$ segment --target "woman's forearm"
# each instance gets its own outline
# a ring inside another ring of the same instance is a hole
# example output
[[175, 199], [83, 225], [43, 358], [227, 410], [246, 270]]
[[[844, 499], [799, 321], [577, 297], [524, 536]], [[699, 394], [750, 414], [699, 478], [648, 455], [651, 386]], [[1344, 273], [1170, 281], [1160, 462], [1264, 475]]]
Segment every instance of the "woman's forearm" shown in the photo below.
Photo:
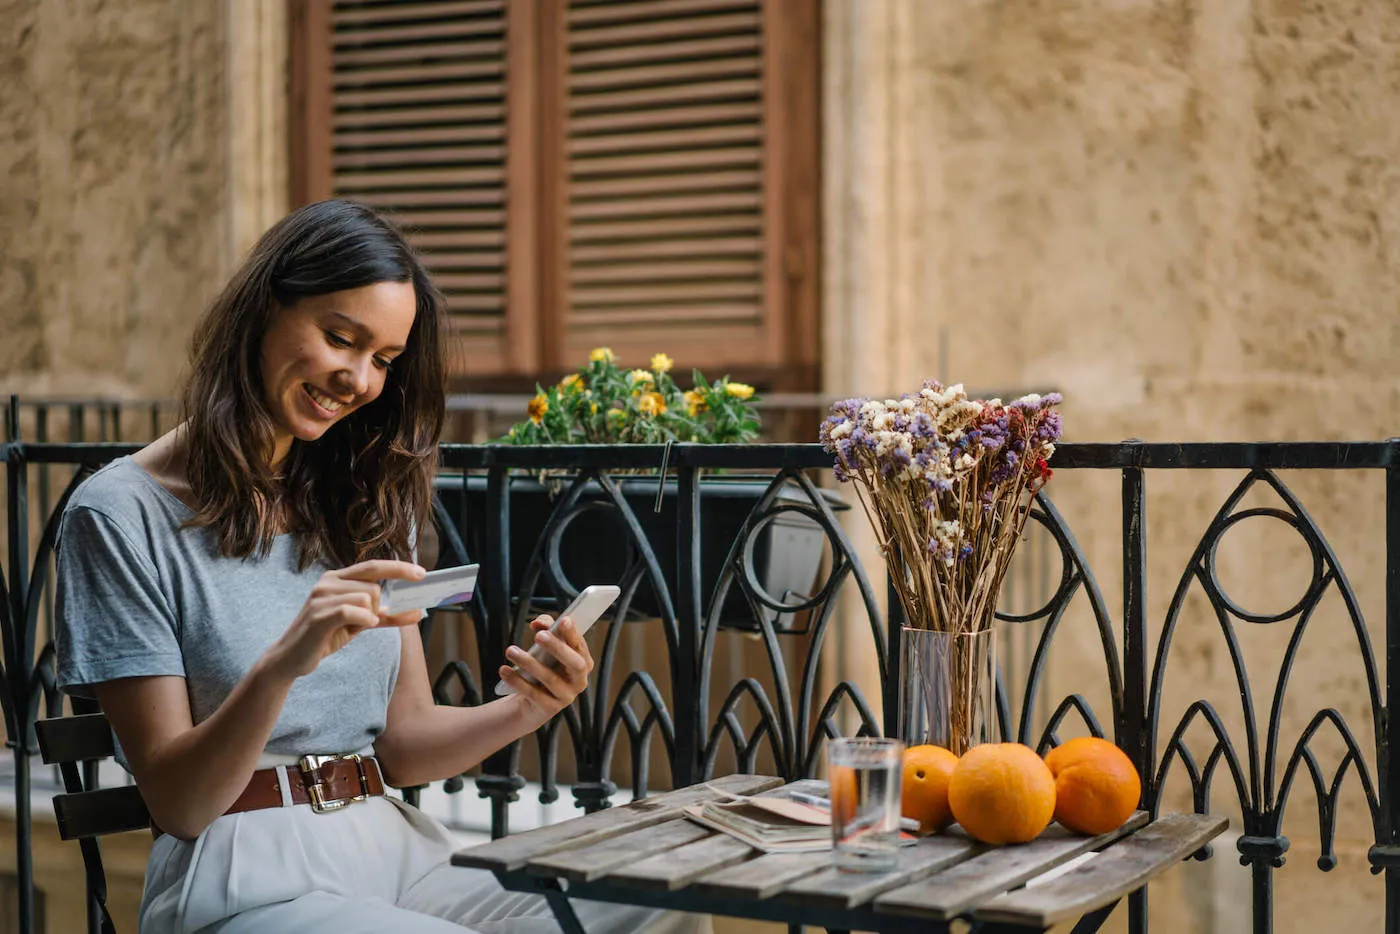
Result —
[[477, 707], [459, 707], [431, 704], [418, 705], [411, 715], [397, 718], [393, 729], [382, 734], [375, 745], [375, 752], [389, 784], [396, 787], [419, 785], [448, 778], [465, 772], [502, 747], [539, 727], [538, 718], [522, 703], [519, 695], [511, 695]]
[[246, 787], [274, 727], [294, 678], [261, 659], [243, 678], [214, 713], [203, 722], [174, 733], [168, 740], [159, 735], [167, 731], [123, 728], [138, 721], [147, 726], [162, 718], [162, 707], [169, 709], [168, 685], [140, 684], [151, 680], [174, 682], [182, 695], [186, 687], [183, 679], [136, 679], [99, 686], [99, 699], [119, 736], [130, 737], [130, 745], [123, 745], [153, 822], [165, 832], [191, 840], [229, 808]]

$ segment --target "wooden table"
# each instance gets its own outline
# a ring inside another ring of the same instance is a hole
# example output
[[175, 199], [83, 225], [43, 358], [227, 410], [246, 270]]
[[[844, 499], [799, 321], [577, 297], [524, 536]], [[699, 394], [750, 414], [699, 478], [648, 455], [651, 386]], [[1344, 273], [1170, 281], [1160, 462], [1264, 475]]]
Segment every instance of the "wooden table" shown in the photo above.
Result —
[[[1114, 833], [1092, 838], [1071, 835], [1055, 824], [1031, 844], [999, 847], [981, 845], [956, 831], [930, 836], [900, 850], [896, 869], [881, 873], [846, 873], [830, 867], [831, 852], [766, 854], [724, 834], [713, 832], [681, 816], [683, 807], [721, 797], [711, 787], [739, 795], [766, 792], [783, 787], [781, 779], [737, 774], [511, 836], [457, 852], [454, 865], [490, 869], [507, 889], [541, 893], [548, 898], [567, 934], [583, 932], [567, 901], [580, 898], [824, 927], [829, 931], [873, 931], [888, 934], [943, 932], [954, 918], [968, 919], [981, 931], [1042, 931], [1063, 920], [1082, 919], [1076, 931], [1096, 931], [1119, 900], [1193, 854], [1227, 827], [1226, 817], [1171, 813], [1152, 821], [1141, 811]], [[1025, 887], [1025, 883], [1080, 856], [1084, 858], [1060, 874]], [[825, 783], [797, 782], [787, 789], [823, 789]]]

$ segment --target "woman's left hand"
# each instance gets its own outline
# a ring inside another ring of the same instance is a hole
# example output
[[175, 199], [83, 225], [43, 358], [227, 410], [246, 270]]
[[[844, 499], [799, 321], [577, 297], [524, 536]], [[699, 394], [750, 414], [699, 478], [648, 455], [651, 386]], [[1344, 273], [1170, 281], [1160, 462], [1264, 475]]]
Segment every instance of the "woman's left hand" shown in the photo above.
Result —
[[[511, 645], [506, 651], [508, 661], [514, 665], [502, 665], [499, 674], [508, 683], [521, 703], [533, 713], [541, 725], [571, 703], [587, 686], [588, 675], [593, 670], [594, 661], [586, 643], [569, 618], [563, 618], [555, 631], [549, 632], [554, 620], [547, 615], [542, 615], [530, 621], [535, 643], [546, 649], [555, 661], [554, 665], [539, 661], [517, 646]], [[529, 683], [515, 667], [531, 675], [539, 683]]]

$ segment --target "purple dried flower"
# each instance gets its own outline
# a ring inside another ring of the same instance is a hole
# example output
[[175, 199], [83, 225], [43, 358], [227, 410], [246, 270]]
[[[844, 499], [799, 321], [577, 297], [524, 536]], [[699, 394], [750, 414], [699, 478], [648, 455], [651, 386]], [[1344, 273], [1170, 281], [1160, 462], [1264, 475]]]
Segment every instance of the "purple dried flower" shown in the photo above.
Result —
[[1049, 412], [1036, 428], [1033, 434], [1033, 441], [1037, 444], [1051, 443], [1059, 439], [1061, 432], [1061, 415], [1057, 412]]
[[833, 405], [831, 410], [834, 415], [840, 415], [853, 420], [857, 418], [861, 407], [869, 400], [860, 396], [839, 401]]
[[[1003, 455], [998, 461], [988, 477], [989, 488], [995, 488], [1008, 480], [1014, 473], [1017, 460], [1015, 454], [1010, 451], [1005, 451]], [[990, 495], [990, 490], [985, 495]]]
[[820, 426], [819, 438], [823, 446], [828, 452], [832, 452], [831, 441], [831, 436], [834, 430], [849, 421], [842, 416], [832, 415], [825, 419]]

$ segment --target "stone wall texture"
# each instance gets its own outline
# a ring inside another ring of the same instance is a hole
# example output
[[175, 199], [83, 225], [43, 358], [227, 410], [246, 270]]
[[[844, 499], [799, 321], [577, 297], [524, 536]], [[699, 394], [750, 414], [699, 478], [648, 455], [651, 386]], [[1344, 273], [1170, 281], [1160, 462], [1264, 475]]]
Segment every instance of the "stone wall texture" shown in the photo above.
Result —
[[[1400, 6], [1362, 0], [827, 0], [825, 37], [825, 388], [835, 396], [914, 389], [925, 375], [979, 387], [1054, 388], [1063, 391], [1067, 441], [1377, 440], [1396, 435], [1397, 278], [1400, 269]], [[1277, 931], [1304, 931], [1332, 917], [1379, 930], [1383, 912], [1382, 881], [1366, 872], [1371, 820], [1355, 771], [1342, 784], [1334, 872], [1320, 872], [1315, 795], [1304, 770], [1289, 800], [1285, 830], [1293, 845], [1277, 880]], [[1311, 621], [1281, 707], [1279, 770], [1313, 712], [1331, 705], [1346, 717], [1374, 774], [1374, 728], [1363, 661], [1345, 608], [1333, 593]], [[1378, 475], [1282, 475], [1326, 535], [1355, 589], [1372, 641], [1383, 652], [1383, 486]], [[1148, 476], [1149, 609], [1154, 652], [1172, 593], [1210, 519], [1243, 476], [1157, 472]], [[1159, 749], [1191, 700], [1206, 697], [1217, 707], [1248, 769], [1241, 695], [1220, 625], [1195, 586], [1186, 600], [1168, 658]], [[1249, 609], [1283, 611], [1304, 593], [1310, 568], [1306, 547], [1281, 522], [1245, 520], [1221, 541], [1218, 573], [1232, 596]], [[1249, 877], [1226, 838], [1210, 862], [1187, 865], [1153, 890], [1154, 930], [1227, 932], [1249, 925]], [[1116, 625], [1122, 616], [1120, 478], [1061, 471], [1050, 492], [1078, 536]], [[1082, 690], [1100, 712], [1109, 710], [1101, 650], [1082, 598], [1066, 618], [1050, 655], [1049, 697]], [[1266, 721], [1291, 624], [1236, 627], [1260, 723]], [[1325, 729], [1312, 744], [1328, 777], [1342, 759], [1342, 745]], [[1238, 816], [1235, 791], [1223, 767], [1214, 784], [1213, 807]], [[1172, 803], [1189, 807], [1186, 779], [1178, 767], [1167, 784]], [[1187, 734], [1199, 761], [1210, 751], [1210, 736], [1200, 724]], [[1256, 490], [1245, 505], [1281, 506], [1278, 495]], [[866, 664], [852, 650], [848, 669]]]
[[193, 322], [227, 271], [228, 139], [224, 46], [226, 9], [222, 3], [175, 0], [0, 0], [0, 263], [0, 391], [32, 396], [54, 393], [159, 396], [173, 392]]

